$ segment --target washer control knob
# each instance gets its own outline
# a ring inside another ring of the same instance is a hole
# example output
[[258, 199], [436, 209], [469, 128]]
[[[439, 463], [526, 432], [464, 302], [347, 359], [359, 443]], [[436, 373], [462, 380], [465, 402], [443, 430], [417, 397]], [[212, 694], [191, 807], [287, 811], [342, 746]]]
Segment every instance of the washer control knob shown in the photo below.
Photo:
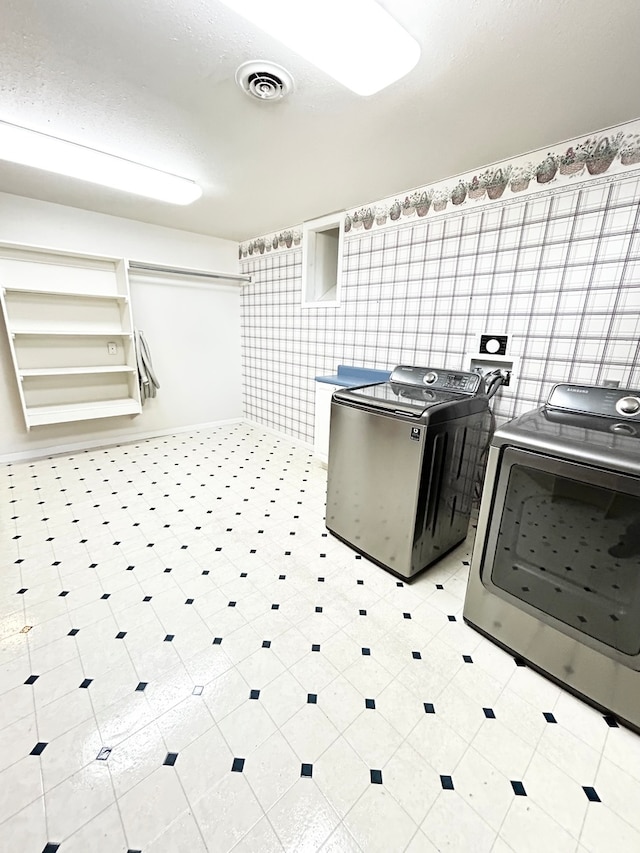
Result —
[[428, 372], [424, 377], [424, 380], [425, 384], [432, 384], [436, 382], [438, 377], [438, 376], [435, 372], [431, 371], [432, 372]]
[[629, 396], [618, 399], [615, 408], [618, 413], [624, 415], [636, 415], [640, 410], [640, 398]]

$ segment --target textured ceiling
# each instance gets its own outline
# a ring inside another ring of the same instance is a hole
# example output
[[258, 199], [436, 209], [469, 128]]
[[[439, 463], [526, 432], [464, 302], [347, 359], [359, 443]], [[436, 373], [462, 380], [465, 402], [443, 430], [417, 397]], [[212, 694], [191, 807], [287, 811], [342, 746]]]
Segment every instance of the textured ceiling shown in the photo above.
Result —
[[[407, 77], [368, 99], [354, 95], [271, 38], [256, 31], [215, 0], [0, 0], [0, 119], [41, 130], [194, 179], [205, 189], [201, 200], [185, 208], [148, 201], [0, 161], [0, 190], [162, 225], [238, 240], [277, 230], [335, 210], [348, 208], [640, 116], [640, 2], [636, 0], [411, 0], [380, 0], [422, 45], [422, 60]], [[238, 89], [233, 79], [238, 65], [250, 59], [269, 59], [282, 65], [294, 75], [296, 89], [287, 99], [273, 103], [254, 102]]]

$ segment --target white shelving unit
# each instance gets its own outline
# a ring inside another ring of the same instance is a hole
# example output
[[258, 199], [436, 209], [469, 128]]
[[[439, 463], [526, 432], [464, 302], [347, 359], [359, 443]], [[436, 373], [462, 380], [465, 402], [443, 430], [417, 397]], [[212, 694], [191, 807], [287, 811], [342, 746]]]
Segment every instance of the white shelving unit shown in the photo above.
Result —
[[91, 256], [23, 246], [0, 244], [0, 296], [26, 427], [118, 416], [139, 414], [141, 410], [134, 346], [132, 321], [126, 265], [122, 259]]

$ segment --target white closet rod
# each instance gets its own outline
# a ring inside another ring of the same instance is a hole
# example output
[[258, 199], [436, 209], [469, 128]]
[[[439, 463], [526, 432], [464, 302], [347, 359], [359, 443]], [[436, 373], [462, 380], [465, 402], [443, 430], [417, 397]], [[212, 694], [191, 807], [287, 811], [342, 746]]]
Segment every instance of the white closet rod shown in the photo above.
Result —
[[128, 266], [130, 271], [143, 271], [176, 275], [214, 279], [238, 281], [251, 282], [251, 276], [242, 274], [233, 274], [183, 268], [177, 268], [140, 262], [129, 261]]

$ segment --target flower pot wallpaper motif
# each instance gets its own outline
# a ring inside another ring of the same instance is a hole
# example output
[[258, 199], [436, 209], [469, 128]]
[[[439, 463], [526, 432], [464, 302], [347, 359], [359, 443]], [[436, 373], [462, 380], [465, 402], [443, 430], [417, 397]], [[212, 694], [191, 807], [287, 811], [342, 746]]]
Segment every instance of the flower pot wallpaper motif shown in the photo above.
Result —
[[458, 205], [462, 204], [465, 200], [467, 196], [467, 184], [461, 180], [451, 192], [451, 200], [454, 205]]
[[490, 199], [495, 200], [501, 197], [509, 181], [511, 170], [511, 166], [505, 166], [492, 170], [488, 170], [480, 176], [480, 183], [486, 187], [487, 194]]
[[400, 203], [396, 200], [392, 205], [389, 212], [390, 220], [395, 221], [400, 218], [402, 209]]
[[620, 148], [621, 138], [621, 134], [615, 135], [617, 136], [596, 138], [587, 140], [584, 145], [586, 164], [589, 174], [594, 175], [598, 175], [604, 173], [610, 166], [617, 154]]
[[424, 217], [428, 212], [431, 205], [432, 198], [432, 194], [426, 191], [420, 193], [418, 200], [416, 204], [416, 213], [418, 217]]
[[538, 166], [536, 170], [536, 179], [538, 183], [543, 184], [550, 182], [555, 176], [558, 170], [558, 158], [551, 153], [548, 153], [546, 157]]
[[585, 169], [585, 160], [581, 150], [576, 151], [573, 147], [569, 147], [566, 152], [559, 159], [559, 164], [558, 169], [561, 175], [574, 175], [579, 174]]
[[469, 198], [476, 200], [480, 199], [484, 196], [486, 192], [486, 188], [482, 185], [478, 176], [474, 176], [469, 186], [468, 192]]
[[620, 160], [623, 165], [632, 165], [640, 163], [640, 134], [629, 134], [624, 138], [620, 153]]
[[528, 188], [530, 181], [534, 174], [533, 166], [529, 164], [526, 166], [517, 166], [513, 168], [510, 178], [510, 190], [514, 193], [522, 192]]

